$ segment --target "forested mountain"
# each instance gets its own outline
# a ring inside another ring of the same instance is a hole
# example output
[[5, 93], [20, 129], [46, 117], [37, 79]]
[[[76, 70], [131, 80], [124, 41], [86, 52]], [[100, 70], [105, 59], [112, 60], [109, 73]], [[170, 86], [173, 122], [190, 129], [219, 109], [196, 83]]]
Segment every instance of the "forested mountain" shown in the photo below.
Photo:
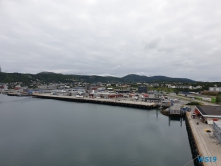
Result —
[[154, 76], [150, 77], [137, 75], [133, 74], [130, 74], [121, 78], [123, 79], [130, 82], [189, 82], [187, 83], [195, 82], [195, 81], [185, 78], [174, 78], [163, 76]]
[[49, 72], [43, 72], [36, 74], [32, 74], [12, 73], [0, 73], [0, 83], [15, 82], [21, 82], [28, 83], [36, 80], [48, 83], [51, 82], [66, 82], [81, 81], [90, 82], [88, 83], [97, 82], [146, 82], [184, 82], [188, 83], [195, 82], [195, 81], [189, 79], [183, 78], [173, 78], [162, 76], [154, 76], [150, 77], [137, 75], [133, 74], [130, 74], [121, 78], [118, 77], [104, 76], [90, 75], [92, 76], [84, 75], [68, 75], [55, 73]]

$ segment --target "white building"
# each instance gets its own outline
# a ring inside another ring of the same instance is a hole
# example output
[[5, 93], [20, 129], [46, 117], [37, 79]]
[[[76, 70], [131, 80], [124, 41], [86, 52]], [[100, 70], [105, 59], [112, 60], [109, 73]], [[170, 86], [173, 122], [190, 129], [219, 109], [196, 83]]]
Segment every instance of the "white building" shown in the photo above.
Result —
[[221, 87], [209, 87], [209, 91], [217, 92], [221, 92]]

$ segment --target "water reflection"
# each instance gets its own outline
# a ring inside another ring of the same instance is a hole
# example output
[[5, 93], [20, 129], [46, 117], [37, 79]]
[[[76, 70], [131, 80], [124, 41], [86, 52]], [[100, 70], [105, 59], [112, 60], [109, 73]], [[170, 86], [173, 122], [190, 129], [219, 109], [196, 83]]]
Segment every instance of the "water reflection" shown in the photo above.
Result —
[[169, 126], [171, 125], [171, 121], [179, 121], [180, 123], [181, 128], [184, 120], [185, 120], [184, 117], [174, 116], [168, 116], [168, 120], [169, 124], [168, 122]]
[[158, 122], [158, 111], [160, 110], [156, 109], [156, 119]]
[[[184, 119], [185, 121], [184, 117], [176, 116], [171, 116], [165, 115], [161, 113], [160, 114], [162, 116], [164, 116], [168, 118], [168, 126], [170, 126], [173, 121], [176, 122], [180, 122], [180, 127], [182, 127], [183, 123]], [[155, 111], [156, 115], [155, 113], [156, 121], [159, 121], [159, 113], [161, 110], [157, 109]], [[147, 111], [147, 117], [148, 123], [149, 123], [151, 119], [150, 120], [149, 111]], [[178, 124], [176, 123], [175, 123], [176, 125]]]

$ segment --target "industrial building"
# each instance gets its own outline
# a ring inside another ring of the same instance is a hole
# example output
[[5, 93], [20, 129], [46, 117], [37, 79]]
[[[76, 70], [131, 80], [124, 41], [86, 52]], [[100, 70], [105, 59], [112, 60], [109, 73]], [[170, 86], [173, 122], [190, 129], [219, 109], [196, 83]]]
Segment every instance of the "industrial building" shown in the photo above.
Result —
[[138, 88], [138, 93], [147, 93], [147, 89], [148, 90], [146, 86], [141, 86], [139, 87]]
[[204, 122], [208, 123], [209, 124], [213, 124], [214, 121], [218, 121], [219, 119], [221, 122], [221, 106], [214, 106], [207, 105], [203, 106], [197, 106], [195, 107], [195, 111], [196, 115], [197, 115], [201, 116], [201, 120]]
[[97, 93], [90, 93], [89, 96], [93, 98], [107, 98], [105, 99], [110, 98], [116, 98], [123, 97], [123, 95], [122, 94], [118, 94], [106, 92], [99, 92]]
[[116, 90], [117, 93], [130, 93], [130, 90]]

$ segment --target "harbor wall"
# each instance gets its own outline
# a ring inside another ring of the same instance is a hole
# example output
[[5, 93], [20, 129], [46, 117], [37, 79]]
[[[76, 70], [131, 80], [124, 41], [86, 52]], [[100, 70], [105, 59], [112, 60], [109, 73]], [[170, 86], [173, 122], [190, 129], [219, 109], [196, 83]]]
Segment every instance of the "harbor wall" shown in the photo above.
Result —
[[52, 99], [66, 101], [77, 102], [84, 103], [88, 103], [101, 104], [115, 106], [129, 107], [133, 108], [148, 109], [153, 109], [159, 107], [155, 104], [151, 104], [147, 105], [141, 104], [134, 102], [127, 102], [127, 103], [116, 101], [101, 100], [97, 99], [78, 98], [76, 98], [65, 96], [59, 96], [45, 95], [33, 94], [32, 96], [37, 98]]
[[197, 166], [203, 166], [203, 163], [198, 161], [199, 160], [195, 157], [200, 156], [201, 156], [199, 149], [196, 142], [196, 137], [195, 139], [194, 134], [191, 128], [187, 114], [186, 112], [185, 116], [186, 114], [185, 118], [186, 128], [188, 134], [189, 142], [191, 149], [192, 154], [192, 158], [196, 160], [194, 160], [194, 165]]

